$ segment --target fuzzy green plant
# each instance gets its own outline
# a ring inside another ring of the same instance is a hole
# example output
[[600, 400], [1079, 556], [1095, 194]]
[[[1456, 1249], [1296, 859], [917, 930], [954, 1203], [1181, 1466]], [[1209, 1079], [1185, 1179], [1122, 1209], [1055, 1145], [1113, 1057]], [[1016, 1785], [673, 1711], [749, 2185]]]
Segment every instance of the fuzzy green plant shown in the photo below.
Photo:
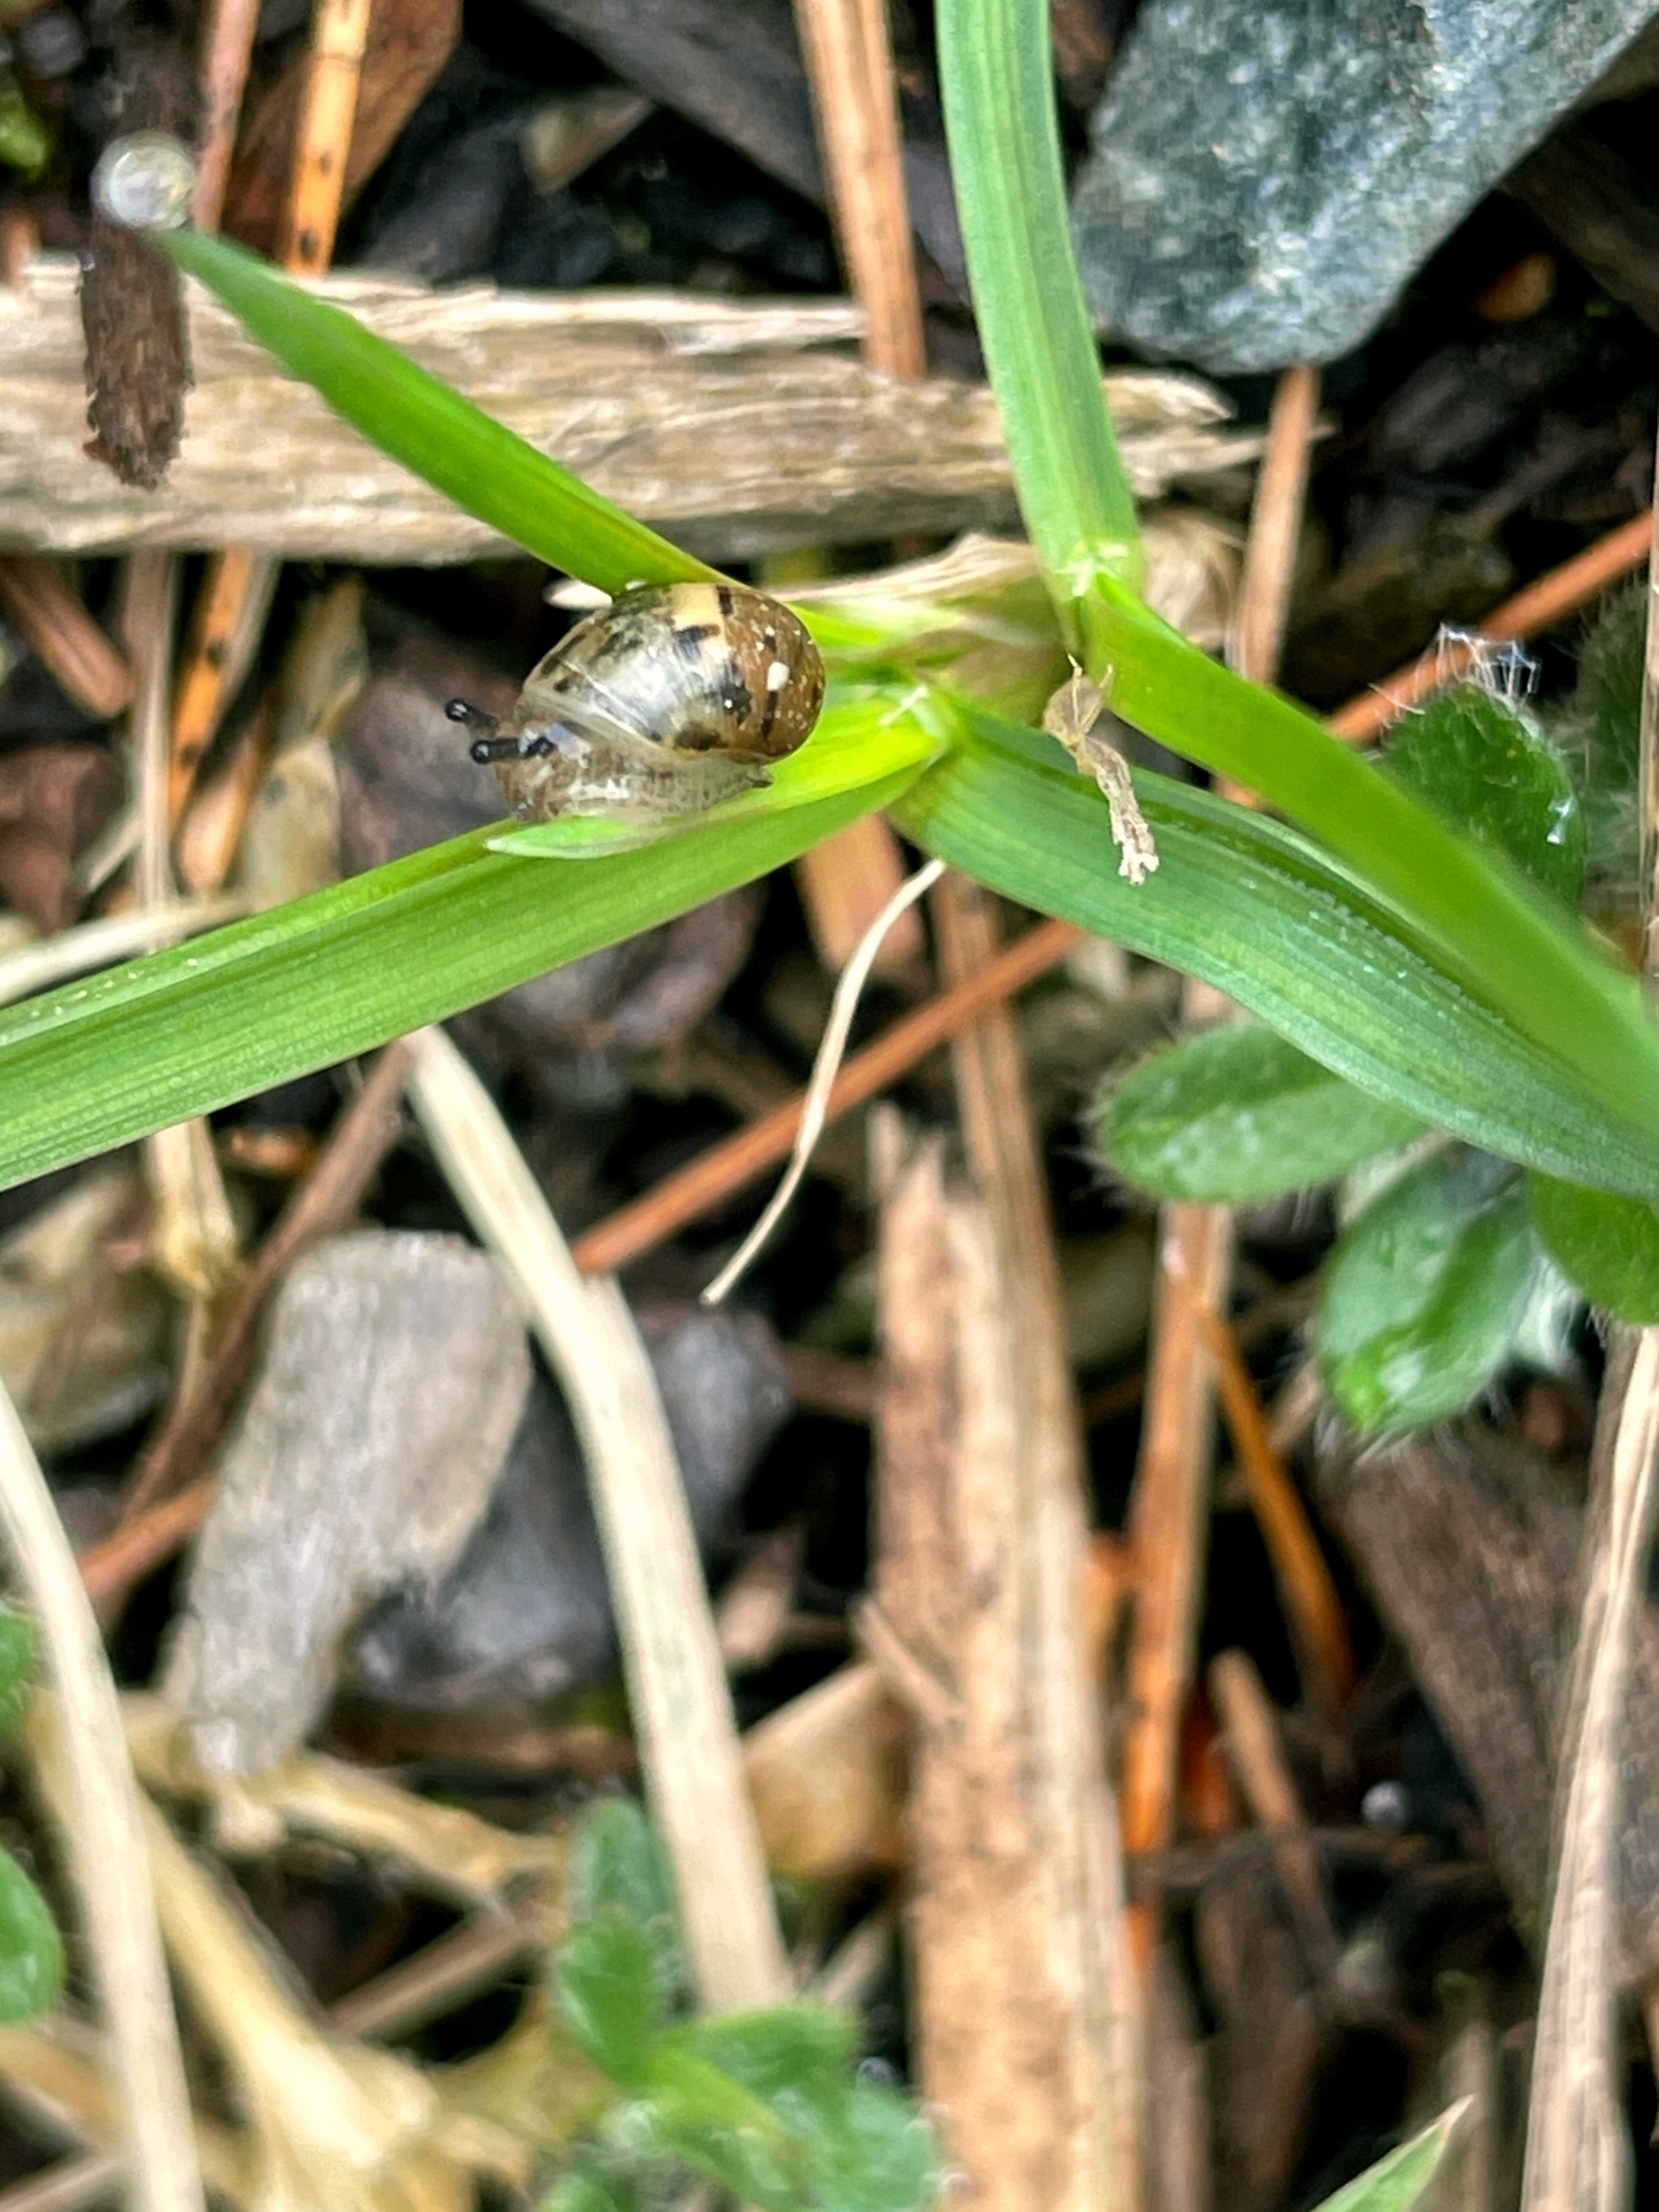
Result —
[[[1501, 839], [1475, 835], [1438, 793], [1378, 771], [1288, 700], [1230, 675], [1172, 631], [1138, 598], [1139, 545], [1066, 232], [1042, 0], [940, 0], [939, 48], [948, 129], [977, 315], [1030, 536], [1041, 567], [1055, 668], [1075, 653], [1120, 715], [1164, 744], [1260, 793], [1280, 820], [1147, 773], [1135, 779], [1161, 864], [1139, 887], [1120, 878], [1103, 797], [1055, 741], [998, 712], [972, 654], [941, 650], [933, 611], [825, 595], [804, 608], [832, 679], [818, 731], [771, 786], [659, 833], [643, 852], [605, 822], [473, 833], [0, 1016], [0, 1182], [19, 1180], [359, 1052], [657, 923], [785, 863], [865, 811], [885, 806], [913, 841], [1002, 892], [1214, 982], [1313, 1061], [1388, 1110], [1580, 1188], [1644, 1201], [1659, 1197], [1659, 1039], [1637, 985], [1552, 885], [1527, 877]], [[535, 556], [605, 589], [711, 574], [336, 309], [225, 241], [182, 229], [158, 244], [365, 436]]]
[[[1571, 1172], [1496, 1141], [1496, 1119], [1477, 1114], [1455, 1123], [1357, 1087], [1272, 1030], [1249, 1022], [1209, 1029], [1153, 1054], [1106, 1088], [1093, 1117], [1105, 1164], [1141, 1189], [1164, 1197], [1246, 1204], [1347, 1177], [1344, 1221], [1324, 1270], [1314, 1321], [1314, 1351], [1332, 1397], [1361, 1430], [1404, 1431], [1465, 1408], [1518, 1358], [1551, 1364], [1562, 1359], [1565, 1326], [1585, 1303], [1632, 1324], [1659, 1323], [1659, 1211], [1645, 1196], [1618, 1193]], [[1616, 606], [1588, 649], [1578, 694], [1548, 730], [1519, 702], [1476, 682], [1444, 695], [1403, 725], [1383, 756], [1383, 772], [1514, 865], [1564, 907], [1606, 889], [1615, 866], [1589, 875], [1591, 855], [1614, 850], [1590, 834], [1585, 816], [1629, 788], [1640, 695], [1629, 604]]]

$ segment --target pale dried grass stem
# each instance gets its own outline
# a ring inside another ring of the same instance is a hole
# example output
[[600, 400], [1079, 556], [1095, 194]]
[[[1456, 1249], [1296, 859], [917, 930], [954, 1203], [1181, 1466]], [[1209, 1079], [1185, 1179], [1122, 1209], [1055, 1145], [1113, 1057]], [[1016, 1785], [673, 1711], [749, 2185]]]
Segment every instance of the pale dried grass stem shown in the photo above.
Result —
[[188, 2095], [145, 1852], [141, 1806], [101, 1638], [50, 1491], [10, 1397], [0, 1388], [0, 1527], [22, 1591], [37, 1621], [54, 1700], [40, 1700], [31, 1733], [46, 1747], [42, 1763], [85, 1915], [88, 1945], [108, 2024], [134, 2212], [202, 2212], [204, 2200], [192, 2133]]
[[581, 1439], [622, 1641], [624, 1666], [647, 1786], [676, 1880], [687, 1949], [702, 2005], [713, 2011], [781, 2002], [790, 1986], [696, 1541], [654, 1374], [627, 1303], [613, 1278], [583, 1280], [539, 1187], [481, 1082], [441, 1030], [428, 1030], [414, 1037], [410, 1097], [446, 1178], [479, 1235], [512, 1280], [526, 1317], [561, 1383]]

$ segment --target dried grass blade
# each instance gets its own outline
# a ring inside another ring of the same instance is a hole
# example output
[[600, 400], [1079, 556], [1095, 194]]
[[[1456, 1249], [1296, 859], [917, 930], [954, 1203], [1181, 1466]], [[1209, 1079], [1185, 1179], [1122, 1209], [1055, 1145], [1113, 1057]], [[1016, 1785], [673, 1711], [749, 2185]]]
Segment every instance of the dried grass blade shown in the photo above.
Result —
[[1618, 1838], [1621, 1759], [1619, 1736], [1659, 1489], [1659, 1329], [1641, 1332], [1618, 1416], [1604, 1497], [1593, 1513], [1583, 1603], [1562, 1735], [1563, 1788], [1559, 1812], [1556, 1867], [1535, 2034], [1521, 2212], [1621, 2212], [1630, 2200], [1632, 2171], [1617, 2064]]
[[477, 1232], [510, 1274], [528, 1321], [563, 1386], [582, 1445], [622, 1639], [625, 1670], [648, 1788], [675, 1876], [688, 1954], [703, 2006], [714, 2011], [781, 2002], [790, 1990], [718, 1642], [674, 1450], [652, 1368], [626, 1302], [613, 1279], [583, 1280], [541, 1192], [484, 1087], [442, 1031], [429, 1029], [414, 1037], [410, 1097], [446, 1176]]
[[135, 2212], [202, 2212], [204, 2201], [191, 2128], [189, 2101], [143, 1841], [141, 1807], [102, 1641], [51, 1493], [9, 1396], [0, 1388], [0, 1531], [40, 1629], [46, 1664], [56, 1691], [55, 1726], [40, 1726], [45, 1704], [37, 1709], [36, 1739], [52, 1738], [41, 1771], [62, 1778], [53, 1798], [84, 1907], [97, 1979], [108, 2016]]

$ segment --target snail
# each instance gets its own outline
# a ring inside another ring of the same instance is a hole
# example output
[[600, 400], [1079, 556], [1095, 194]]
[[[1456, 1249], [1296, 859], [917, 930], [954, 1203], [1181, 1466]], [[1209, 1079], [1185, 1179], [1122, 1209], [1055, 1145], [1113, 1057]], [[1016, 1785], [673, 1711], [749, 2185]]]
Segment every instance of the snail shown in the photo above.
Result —
[[747, 587], [712, 582], [632, 589], [582, 621], [532, 670], [513, 708], [498, 721], [458, 699], [448, 705], [449, 716], [480, 732], [470, 748], [474, 760], [492, 766], [514, 814], [525, 822], [594, 814], [648, 821], [693, 813], [771, 780], [767, 764], [794, 752], [811, 734], [822, 703], [825, 676], [818, 650], [801, 622], [776, 600]]

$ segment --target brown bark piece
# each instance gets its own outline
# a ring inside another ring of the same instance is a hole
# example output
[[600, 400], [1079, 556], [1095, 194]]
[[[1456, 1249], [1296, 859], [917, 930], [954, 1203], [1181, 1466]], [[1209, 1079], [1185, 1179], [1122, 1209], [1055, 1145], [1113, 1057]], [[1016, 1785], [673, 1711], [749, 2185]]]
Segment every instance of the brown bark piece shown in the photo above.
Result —
[[0, 903], [28, 915], [45, 935], [61, 930], [75, 919], [80, 903], [72, 875], [72, 862], [109, 821], [123, 794], [125, 776], [113, 754], [95, 746], [39, 745], [22, 747], [0, 757]]
[[[346, 209], [382, 161], [453, 53], [460, 30], [460, 0], [374, 0], [362, 60], [341, 202]], [[231, 176], [223, 222], [228, 233], [263, 253], [274, 252], [288, 194], [295, 135], [311, 73], [311, 56], [301, 53], [259, 101], [246, 128]]]
[[133, 672], [92, 617], [59, 563], [38, 556], [14, 555], [0, 559], [0, 610], [69, 699], [96, 719], [110, 719], [128, 705], [133, 694]]
[[[1549, 1465], [1476, 1423], [1358, 1453], [1350, 1441], [1327, 1445], [1319, 1457], [1318, 1486], [1324, 1505], [1411, 1663], [1412, 1671], [1477, 1794], [1495, 1867], [1510, 1894], [1523, 1935], [1537, 1944], [1547, 1869], [1559, 1712], [1578, 1608], [1583, 1512]], [[1640, 1625], [1626, 1724], [1624, 1800], [1618, 1841], [1622, 1895], [1622, 1973], [1644, 1979], [1659, 1965], [1659, 1621], [1650, 1605]]]
[[[877, 1449], [881, 1561], [865, 1642], [913, 1717], [912, 1948], [923, 2086], [937, 2106], [951, 2157], [967, 2174], [961, 2202], [992, 2212], [1104, 2212], [1136, 2203], [1133, 2037], [1109, 1994], [1130, 1984], [1107, 1955], [1122, 1908], [1098, 1892], [1077, 1850], [1068, 1791], [1087, 1792], [1088, 1777], [1054, 1771], [1054, 1710], [1071, 1685], [1053, 1678], [1043, 1646], [1053, 1643], [1041, 1552], [1052, 1507], [1038, 1496], [1022, 1422], [1027, 1401], [991, 1208], [975, 1196], [947, 1189], [938, 1144], [887, 1171], [879, 1266], [886, 1356]], [[1098, 1780], [1097, 1837], [1112, 1815]]]
[[[94, 217], [80, 292], [88, 421], [95, 435], [84, 451], [111, 468], [123, 485], [154, 490], [179, 450], [191, 366], [180, 282], [174, 271], [138, 234]], [[112, 137], [142, 130], [165, 130], [188, 141], [194, 137], [196, 97], [194, 69], [182, 47], [152, 35], [132, 37], [118, 62]]]
[[1324, 2041], [1317, 2001], [1303, 1974], [1298, 1940], [1288, 1920], [1275, 1877], [1259, 1865], [1230, 1868], [1204, 1884], [1197, 1901], [1194, 1938], [1206, 1989], [1218, 2023], [1208, 2051], [1217, 2164], [1216, 2201], [1232, 2212], [1267, 2212], [1283, 2202], [1306, 2133]]

